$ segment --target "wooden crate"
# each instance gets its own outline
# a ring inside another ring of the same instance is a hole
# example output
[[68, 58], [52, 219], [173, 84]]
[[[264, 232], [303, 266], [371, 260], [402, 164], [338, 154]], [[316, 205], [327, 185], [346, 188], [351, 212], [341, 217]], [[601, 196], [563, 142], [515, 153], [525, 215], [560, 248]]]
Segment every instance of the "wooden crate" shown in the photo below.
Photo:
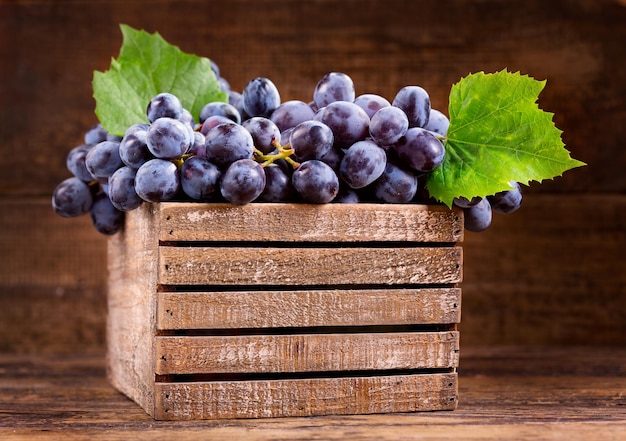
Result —
[[113, 385], [139, 404], [156, 419], [248, 418], [450, 410], [457, 406], [457, 368], [459, 360], [459, 334], [457, 330], [461, 306], [462, 250], [463, 214], [437, 206], [377, 204], [249, 204], [241, 207], [228, 204], [163, 203], [147, 204], [128, 214], [124, 231], [109, 239], [108, 254], [109, 275], [107, 335], [109, 378]]

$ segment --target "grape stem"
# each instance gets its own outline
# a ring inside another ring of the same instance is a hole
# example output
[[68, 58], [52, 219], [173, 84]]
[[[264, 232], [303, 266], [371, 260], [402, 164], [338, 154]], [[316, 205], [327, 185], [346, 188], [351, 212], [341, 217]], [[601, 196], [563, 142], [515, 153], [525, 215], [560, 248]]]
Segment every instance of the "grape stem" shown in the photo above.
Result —
[[290, 157], [296, 152], [291, 147], [288, 142], [284, 147], [277, 140], [273, 140], [272, 144], [276, 149], [276, 153], [266, 154], [256, 148], [254, 149], [255, 159], [260, 162], [262, 167], [266, 167], [274, 163], [276, 160], [283, 159], [288, 163], [296, 170], [301, 164], [294, 160]]

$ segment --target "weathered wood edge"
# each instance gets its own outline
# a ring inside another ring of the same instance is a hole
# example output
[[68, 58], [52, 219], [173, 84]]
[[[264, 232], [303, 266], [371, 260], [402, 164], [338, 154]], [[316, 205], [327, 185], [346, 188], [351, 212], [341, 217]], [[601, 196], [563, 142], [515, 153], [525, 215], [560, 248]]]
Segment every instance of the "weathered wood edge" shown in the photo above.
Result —
[[250, 203], [242, 206], [224, 203], [159, 203], [158, 207], [161, 224], [159, 239], [164, 242], [175, 241], [247, 241], [256, 242], [273, 241], [296, 242], [361, 242], [366, 241], [403, 242], [432, 242], [455, 243], [462, 241], [464, 232], [462, 211], [437, 205], [405, 204], [328, 204]]
[[297, 286], [328, 285], [455, 284], [462, 280], [462, 247], [452, 247], [382, 248], [303, 248], [239, 247], [159, 247], [160, 258], [158, 282], [163, 285], [293, 285]]
[[156, 318], [156, 297], [158, 254], [157, 228], [149, 228], [159, 219], [154, 214], [154, 207], [144, 204], [130, 216], [126, 216], [124, 229], [108, 240], [108, 310], [106, 330], [107, 342], [107, 375], [112, 385], [144, 408], [149, 415], [154, 415], [154, 381]]
[[461, 315], [461, 288], [392, 288], [388, 289], [342, 289], [289, 291], [183, 292], [159, 292], [157, 303], [157, 326], [159, 330], [304, 327], [327, 326], [356, 326], [459, 323]]
[[257, 418], [363, 414], [449, 410], [455, 409], [458, 402], [458, 373], [453, 373], [305, 379], [182, 383], [156, 383], [156, 420], [220, 419], [229, 418]]
[[330, 372], [403, 369], [433, 369], [457, 367], [459, 359], [459, 331], [441, 332], [402, 332], [330, 334], [247, 335], [223, 336], [160, 336], [156, 338], [156, 375], [232, 373]]

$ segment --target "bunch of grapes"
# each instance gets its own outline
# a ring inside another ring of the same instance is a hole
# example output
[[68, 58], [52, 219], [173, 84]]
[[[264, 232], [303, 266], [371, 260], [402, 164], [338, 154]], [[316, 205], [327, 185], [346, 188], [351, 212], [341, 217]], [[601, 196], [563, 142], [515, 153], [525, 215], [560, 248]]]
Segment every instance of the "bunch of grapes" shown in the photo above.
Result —
[[[428, 92], [419, 86], [407, 86], [399, 90], [391, 102], [377, 94], [356, 95], [353, 80], [345, 73], [331, 72], [322, 77], [315, 87], [310, 102], [291, 100], [282, 102], [277, 88], [271, 80], [261, 77], [251, 80], [240, 93], [230, 89], [228, 82], [219, 75], [219, 68], [213, 63], [213, 70], [229, 97], [229, 102], [211, 102], [204, 105], [197, 122], [174, 94], [161, 93], [151, 99], [146, 108], [147, 123], [138, 123], [128, 128], [122, 137], [111, 136], [99, 124], [87, 131], [83, 144], [71, 150], [67, 157], [67, 167], [73, 176], [60, 183], [54, 191], [51, 205], [60, 216], [71, 217], [90, 213], [95, 229], [104, 234], [115, 234], [123, 225], [124, 213], [135, 209], [144, 203], [185, 200], [242, 204], [253, 202], [355, 203], [364, 202], [391, 203], [435, 203], [424, 186], [426, 175], [441, 165], [445, 156], [444, 141], [450, 121], [442, 112], [432, 108]], [[471, 231], [482, 231], [490, 225], [493, 211], [509, 214], [521, 205], [520, 186], [512, 182], [512, 189], [487, 198], [455, 199], [454, 204], [465, 211], [465, 228]]]

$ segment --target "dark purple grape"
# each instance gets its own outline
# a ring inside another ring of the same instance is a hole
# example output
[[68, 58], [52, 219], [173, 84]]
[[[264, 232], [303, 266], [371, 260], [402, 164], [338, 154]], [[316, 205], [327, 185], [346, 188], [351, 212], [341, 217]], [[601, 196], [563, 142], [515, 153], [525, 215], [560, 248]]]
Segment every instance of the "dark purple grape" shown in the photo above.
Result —
[[228, 118], [224, 116], [219, 115], [215, 115], [207, 118], [202, 124], [200, 128], [200, 133], [206, 136], [209, 131], [213, 128], [220, 124], [227, 123], [235, 123]]
[[307, 202], [321, 204], [330, 202], [337, 196], [339, 189], [339, 180], [332, 168], [323, 162], [316, 160], [310, 160], [302, 163], [294, 172], [292, 176], [292, 184], [299, 195]]
[[369, 127], [369, 131], [370, 135], [375, 142], [381, 146], [389, 146], [397, 142], [406, 132], [409, 126], [409, 122], [407, 117], [403, 110], [394, 106], [389, 106], [381, 109], [372, 116]]
[[266, 181], [264, 189], [259, 198], [260, 201], [267, 202], [286, 202], [293, 199], [295, 194], [291, 180], [291, 176], [280, 167], [274, 164], [264, 167], [266, 177]]
[[400, 160], [409, 167], [417, 171], [428, 172], [433, 170], [441, 165], [445, 156], [445, 149], [443, 145], [435, 135], [424, 129], [415, 127], [408, 129], [404, 136], [400, 138], [396, 144], [394, 144], [394, 148]]
[[220, 124], [207, 132], [206, 137], [206, 158], [215, 164], [219, 167], [226, 167], [240, 159], [252, 159], [254, 152], [254, 142], [251, 134], [242, 126], [231, 122]]
[[147, 107], [146, 114], [148, 119], [151, 123], [162, 117], [167, 117], [175, 119], [179, 119], [183, 113], [183, 107], [178, 97], [170, 93], [160, 93], [151, 99]]
[[190, 147], [187, 152], [188, 154], [197, 156], [202, 157], [206, 157], [206, 139], [204, 135], [200, 132], [194, 130], [194, 138], [192, 143]]
[[354, 103], [356, 104], [364, 110], [370, 118], [380, 109], [386, 107], [391, 106], [390, 102], [385, 98], [379, 95], [375, 94], [363, 94], [355, 98]]
[[502, 214], [508, 214], [513, 212], [520, 208], [522, 201], [522, 192], [519, 183], [513, 181], [509, 184], [514, 188], [500, 192], [488, 197], [492, 210]]
[[313, 100], [317, 107], [320, 108], [326, 106], [332, 102], [341, 101], [353, 102], [355, 99], [355, 89], [353, 81], [349, 76], [344, 73], [338, 72], [332, 72], [323, 76], [316, 85], [313, 95]]
[[385, 151], [372, 141], [366, 140], [357, 142], [348, 148], [345, 153], [340, 165], [340, 174], [343, 180], [352, 188], [357, 189], [362, 188], [370, 184], [380, 177], [384, 171], [387, 159]]
[[238, 110], [232, 105], [228, 103], [222, 102], [210, 102], [203, 106], [203, 108], [201, 109], [199, 117], [200, 123], [204, 123], [207, 118], [211, 116], [223, 116], [236, 123], [241, 123], [241, 116]]
[[68, 154], [66, 158], [66, 165], [69, 171], [76, 177], [85, 182], [89, 182], [94, 179], [85, 164], [85, 159], [92, 146], [87, 144], [83, 144], [72, 149]]
[[244, 112], [251, 117], [257, 116], [261, 116], [269, 118], [275, 109], [279, 107], [281, 101], [279, 92], [274, 83], [267, 78], [259, 77], [250, 81], [245, 87], [242, 94]]
[[197, 156], [193, 156], [185, 160], [180, 170], [180, 178], [182, 190], [190, 197], [195, 200], [206, 201], [211, 200], [216, 194], [219, 188], [219, 181], [221, 173], [218, 167], [204, 158]]
[[475, 205], [463, 209], [464, 215], [464, 228], [469, 231], [474, 232], [482, 232], [490, 226], [492, 219], [492, 209], [488, 199], [484, 198]]
[[108, 132], [102, 127], [100, 123], [98, 123], [90, 128], [84, 135], [84, 143], [88, 145], [94, 145], [107, 140]]
[[127, 130], [119, 146], [119, 152], [121, 160], [125, 165], [135, 169], [137, 169], [144, 163], [149, 160], [154, 158], [147, 145], [147, 129], [142, 129], [137, 127], [131, 130]]
[[429, 95], [424, 89], [418, 86], [406, 86], [397, 93], [391, 105], [401, 108], [407, 115], [409, 122], [409, 127], [425, 127], [429, 120], [431, 109], [431, 104]]
[[150, 126], [147, 132], [147, 145], [149, 150], [155, 158], [166, 159], [177, 159], [187, 152], [192, 142], [191, 133], [184, 123], [176, 119], [166, 117], [162, 117], [153, 122]]
[[346, 148], [358, 141], [363, 140], [369, 135], [369, 118], [363, 109], [352, 102], [342, 101], [336, 101], [327, 105], [322, 112], [320, 121], [330, 127], [333, 133], [335, 141], [335, 145], [340, 148]]
[[180, 180], [179, 171], [174, 163], [166, 160], [157, 158], [148, 161], [141, 166], [136, 172], [135, 185], [135, 189], [138, 195], [144, 200], [148, 202], [159, 202], [171, 200], [177, 196], [180, 188]]
[[417, 193], [418, 185], [418, 180], [416, 175], [413, 171], [401, 168], [401, 167], [390, 162], [388, 162], [383, 173], [380, 177], [374, 184], [374, 193], [377, 199], [383, 202], [390, 203], [407, 203], [411, 201]]
[[124, 165], [119, 154], [119, 147], [120, 143], [112, 141], [103, 141], [90, 149], [85, 158], [85, 165], [87, 169], [94, 178], [107, 178], [115, 172], [119, 168]]
[[93, 203], [93, 197], [89, 186], [83, 181], [76, 177], [72, 177], [64, 180], [55, 188], [52, 198], [52, 206], [54, 211], [59, 215], [63, 217], [76, 217], [85, 214], [90, 210]]
[[479, 203], [482, 199], [481, 197], [473, 197], [469, 199], [465, 197], [457, 197], [453, 199], [453, 204], [458, 207], [461, 208], [468, 208], [475, 205]]
[[136, 171], [128, 166], [124, 166], [117, 170], [108, 180], [108, 189], [107, 194], [114, 207], [121, 211], [130, 211], [136, 209], [142, 204], [143, 200], [137, 193], [135, 189], [135, 183]]
[[294, 127], [289, 136], [289, 143], [292, 149], [294, 149], [296, 157], [301, 161], [313, 159], [320, 159], [326, 155], [333, 148], [334, 136], [330, 127], [323, 123], [314, 120], [310, 120], [301, 123]]
[[105, 235], [112, 235], [117, 233], [122, 227], [124, 223], [124, 212], [119, 210], [115, 207], [104, 193], [100, 193], [95, 199], [90, 211], [90, 215], [93, 225], [98, 232]]
[[291, 100], [281, 103], [280, 105], [272, 114], [270, 119], [274, 122], [281, 132], [293, 127], [305, 121], [312, 120], [314, 115], [314, 111], [309, 104], [298, 100]]
[[445, 114], [440, 111], [435, 109], [431, 109], [429, 118], [428, 122], [424, 128], [430, 131], [442, 136], [446, 136], [449, 126], [449, 120]]
[[253, 117], [243, 122], [242, 126], [251, 134], [255, 147], [263, 153], [270, 153], [276, 149], [274, 142], [279, 142], [281, 137], [280, 131], [273, 121], [264, 117]]
[[231, 164], [222, 176], [220, 187], [222, 196], [228, 201], [233, 204], [242, 205], [253, 201], [259, 197], [263, 191], [266, 183], [265, 173], [262, 166], [258, 163], [251, 159], [240, 159]]

